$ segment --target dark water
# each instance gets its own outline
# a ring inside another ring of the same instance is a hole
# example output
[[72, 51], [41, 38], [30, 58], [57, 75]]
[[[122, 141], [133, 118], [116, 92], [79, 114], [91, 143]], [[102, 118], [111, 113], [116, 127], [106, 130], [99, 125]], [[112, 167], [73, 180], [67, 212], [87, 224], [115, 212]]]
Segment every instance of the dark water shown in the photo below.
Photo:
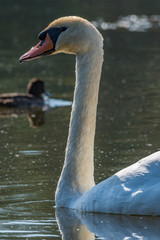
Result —
[[[98, 182], [110, 176], [117, 171], [135, 162], [141, 158], [160, 149], [159, 141], [160, 125], [160, 49], [159, 45], [160, 39], [160, 4], [158, 0], [153, 3], [149, 1], [108, 1], [104, 0], [98, 1], [81, 1], [75, 0], [65, 1], [37, 0], [33, 1], [1, 0], [0, 5], [0, 93], [16, 91], [23, 92], [30, 78], [39, 77], [45, 80], [46, 88], [52, 93], [52, 97], [72, 101], [74, 85], [74, 67], [75, 61], [74, 56], [59, 55], [19, 65], [18, 59], [24, 52], [37, 43], [37, 35], [49, 22], [58, 17], [66, 15], [80, 15], [95, 23], [104, 37], [105, 56], [99, 99], [95, 145], [95, 177]], [[0, 203], [0, 239], [62, 239], [60, 228], [63, 234], [63, 239], [85, 240], [96, 239], [159, 239], [159, 218], [151, 218], [97, 215], [89, 214], [79, 214], [74, 212], [58, 211], [55, 217], [54, 196], [56, 187], [63, 163], [71, 107], [53, 108], [42, 116], [42, 121], [39, 127], [31, 121], [31, 115], [23, 114], [4, 117], [0, 112], [0, 188], [1, 192]], [[57, 222], [59, 220], [59, 230]]]

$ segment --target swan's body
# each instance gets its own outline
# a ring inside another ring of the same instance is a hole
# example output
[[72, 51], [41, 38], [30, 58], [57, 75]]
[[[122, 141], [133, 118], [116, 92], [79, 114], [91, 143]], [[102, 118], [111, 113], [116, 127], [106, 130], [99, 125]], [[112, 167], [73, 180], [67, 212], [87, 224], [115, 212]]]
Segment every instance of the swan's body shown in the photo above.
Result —
[[160, 151], [143, 159], [127, 168], [122, 170], [111, 177], [95, 186], [93, 174], [94, 169], [93, 156], [96, 114], [100, 77], [103, 58], [103, 40], [100, 34], [94, 26], [84, 19], [77, 17], [64, 17], [52, 22], [45, 30], [40, 33], [39, 37], [41, 41], [36, 47], [32, 49], [21, 57], [20, 61], [26, 61], [46, 55], [62, 52], [76, 54], [76, 83], [70, 124], [69, 133], [66, 150], [65, 162], [56, 192], [56, 206], [76, 209], [82, 211], [110, 213], [125, 214], [156, 215], [160, 215]]

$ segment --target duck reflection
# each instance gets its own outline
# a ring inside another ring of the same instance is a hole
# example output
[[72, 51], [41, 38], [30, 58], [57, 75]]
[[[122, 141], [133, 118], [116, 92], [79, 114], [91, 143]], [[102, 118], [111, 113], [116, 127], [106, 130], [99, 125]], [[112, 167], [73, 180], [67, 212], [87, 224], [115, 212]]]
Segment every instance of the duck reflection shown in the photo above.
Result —
[[22, 116], [26, 116], [29, 122], [31, 127], [39, 127], [43, 125], [44, 125], [45, 121], [45, 117], [46, 111], [45, 111], [41, 108], [9, 108], [0, 108], [0, 118], [14, 118]]
[[84, 213], [72, 210], [56, 208], [56, 215], [60, 231], [61, 231], [63, 240], [90, 240], [96, 239], [114, 240], [118, 240], [123, 239], [123, 240], [132, 239], [143, 239], [147, 240], [154, 239], [159, 239], [160, 233], [160, 218], [158, 217], [136, 216], [116, 215], [100, 214]]
[[44, 125], [45, 121], [45, 112], [43, 110], [39, 109], [40, 110], [36, 109], [38, 110], [31, 111], [27, 114], [28, 120], [30, 124], [31, 127], [39, 127], [43, 125]]

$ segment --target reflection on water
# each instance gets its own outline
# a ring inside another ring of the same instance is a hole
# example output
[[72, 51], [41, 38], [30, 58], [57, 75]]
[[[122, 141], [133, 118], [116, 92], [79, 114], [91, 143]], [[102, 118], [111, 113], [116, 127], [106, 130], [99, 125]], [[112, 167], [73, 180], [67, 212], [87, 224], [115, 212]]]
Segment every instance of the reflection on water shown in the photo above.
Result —
[[7, 118], [17, 118], [21, 116], [26, 116], [29, 122], [31, 127], [38, 127], [42, 126], [45, 122], [45, 111], [41, 108], [9, 108], [1, 107], [0, 110], [0, 118], [4, 119]]
[[12, 117], [16, 118], [19, 116], [26, 116], [29, 122], [31, 127], [38, 127], [42, 126], [45, 122], [45, 117], [46, 111], [51, 109], [52, 108], [60, 107], [71, 106], [72, 102], [70, 101], [61, 100], [57, 99], [47, 98], [43, 107], [42, 108], [40, 107], [22, 108], [15, 108], [0, 107], [0, 118], [12, 118]]
[[56, 214], [58, 223], [62, 236], [62, 240], [82, 240], [86, 239], [87, 240], [91, 240], [95, 239], [94, 236], [96, 236], [96, 239], [101, 239], [110, 240], [112, 239], [117, 240], [124, 239], [122, 240], [133, 239], [146, 239], [144, 240], [156, 239], [158, 240], [160, 235], [160, 230], [159, 226], [160, 222], [160, 218], [152, 217], [125, 216], [117, 215], [98, 214], [84, 213], [72, 210], [60, 209], [56, 209]]
[[51, 98], [47, 100], [47, 104], [52, 108], [59, 107], [67, 106], [71, 106], [72, 104], [72, 102], [70, 101], [66, 101], [58, 99], [51, 99]]
[[[159, 12], [160, 0], [155, 0], [153, 5], [143, 0], [127, 1], [111, 1], [101, 0], [101, 4], [97, 1], [72, 1], [74, 0], [56, 2], [52, 0], [19, 1], [3, 0], [0, 3], [1, 27], [0, 50], [0, 92], [24, 91], [24, 87], [30, 78], [35, 77], [43, 78], [47, 84], [47, 89], [52, 93], [54, 99], [62, 99], [68, 101], [68, 107], [62, 107], [52, 108], [56, 106], [55, 102], [51, 102], [51, 110], [45, 109], [41, 112], [19, 113], [8, 113], [0, 118], [0, 188], [1, 192], [0, 205], [0, 239], [62, 239], [61, 235], [58, 229], [54, 206], [54, 196], [57, 183], [62, 168], [66, 143], [74, 84], [75, 66], [75, 56], [58, 55], [60, 56], [50, 57], [27, 64], [19, 65], [18, 60], [22, 53], [37, 42], [37, 35], [42, 28], [55, 18], [65, 15], [80, 15], [95, 23], [104, 37], [104, 48], [105, 52], [103, 70], [100, 89], [97, 122], [95, 149], [95, 181], [99, 182], [121, 169], [133, 163], [143, 157], [159, 149], [160, 117], [160, 53], [159, 44], [160, 34], [159, 30], [160, 22]], [[65, 213], [57, 211], [57, 216], [64, 239], [119, 239], [159, 239], [159, 218], [83, 214], [77, 213]], [[35, 126], [42, 126], [32, 128], [28, 125], [28, 119]], [[66, 224], [68, 224], [68, 234], [66, 230]]]

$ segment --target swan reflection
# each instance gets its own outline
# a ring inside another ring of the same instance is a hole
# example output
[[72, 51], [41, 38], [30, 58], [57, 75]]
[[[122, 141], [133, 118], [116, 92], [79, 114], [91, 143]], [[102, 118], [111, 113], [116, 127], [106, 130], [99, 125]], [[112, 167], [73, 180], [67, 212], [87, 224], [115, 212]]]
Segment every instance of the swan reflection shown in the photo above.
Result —
[[148, 240], [155, 239], [153, 240], [159, 239], [160, 233], [160, 217], [138, 216], [114, 215], [102, 214], [84, 213], [69, 209], [57, 208], [56, 213], [57, 220], [62, 236], [62, 240], [89, 240], [98, 239], [113, 240], [117, 240], [124, 239], [122, 240], [135, 239], [143, 239]]

